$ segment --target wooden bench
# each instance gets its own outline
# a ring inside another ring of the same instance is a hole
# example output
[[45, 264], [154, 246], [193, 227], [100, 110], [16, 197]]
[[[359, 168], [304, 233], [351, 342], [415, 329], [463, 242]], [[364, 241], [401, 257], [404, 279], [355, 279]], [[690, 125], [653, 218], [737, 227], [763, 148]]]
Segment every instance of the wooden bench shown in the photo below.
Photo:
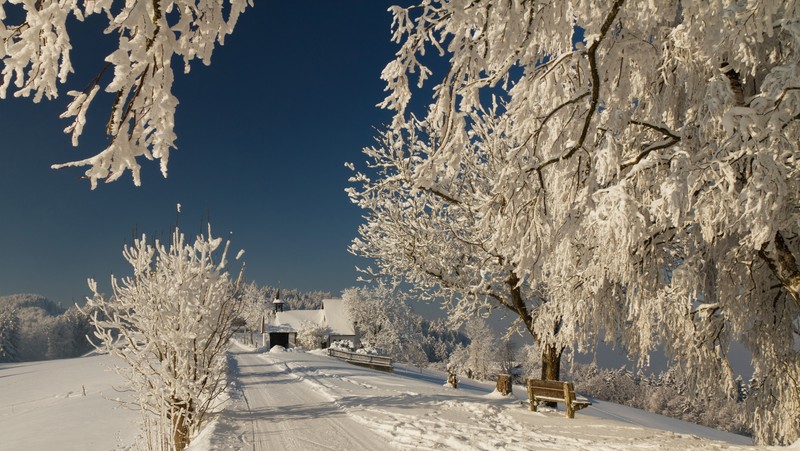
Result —
[[574, 418], [575, 411], [580, 410], [591, 405], [590, 401], [583, 399], [576, 399], [574, 388], [572, 382], [550, 381], [531, 379], [527, 379], [527, 385], [528, 395], [530, 403], [530, 411], [537, 411], [537, 407], [539, 403], [548, 402], [558, 402], [565, 403], [568, 418]]

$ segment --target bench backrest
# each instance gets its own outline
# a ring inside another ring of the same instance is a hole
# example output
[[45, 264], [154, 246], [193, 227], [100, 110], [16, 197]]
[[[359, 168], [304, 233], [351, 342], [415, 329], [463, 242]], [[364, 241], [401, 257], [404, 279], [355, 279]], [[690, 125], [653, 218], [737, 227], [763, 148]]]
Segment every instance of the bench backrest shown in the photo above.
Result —
[[552, 398], [566, 399], [566, 394], [569, 393], [571, 398], [574, 399], [574, 390], [571, 383], [559, 381], [548, 381], [544, 380], [528, 379], [528, 390], [530, 394], [543, 397]]

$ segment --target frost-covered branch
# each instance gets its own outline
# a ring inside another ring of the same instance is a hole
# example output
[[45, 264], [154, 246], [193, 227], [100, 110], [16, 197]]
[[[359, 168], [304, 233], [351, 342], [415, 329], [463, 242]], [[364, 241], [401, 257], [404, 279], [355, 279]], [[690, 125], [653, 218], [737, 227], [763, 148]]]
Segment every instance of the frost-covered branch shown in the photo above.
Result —
[[589, 106], [587, 112], [580, 134], [576, 143], [563, 155], [543, 161], [538, 167], [539, 170], [543, 170], [548, 166], [558, 161], [571, 158], [579, 149], [583, 149], [585, 141], [588, 135], [591, 123], [599, 105], [601, 84], [597, 60], [597, 52], [598, 48], [614, 22], [625, 0], [616, 0], [612, 6], [610, 11], [603, 23], [596, 38], [589, 47], [586, 53], [589, 65], [591, 80], [591, 93]]
[[[67, 22], [71, 15], [80, 22], [92, 14], [103, 14], [109, 19], [104, 33], [118, 36], [118, 48], [105, 58], [106, 65], [83, 91], [70, 91], [66, 94], [72, 98], [61, 118], [74, 120], [63, 130], [71, 136], [73, 146], [77, 146], [85, 125], [87, 113], [103, 84], [106, 68], [114, 67], [113, 79], [105, 83], [104, 90], [115, 95], [110, 111], [106, 132], [110, 139], [109, 146], [92, 157], [52, 166], [56, 168], [90, 166], [85, 173], [93, 189], [99, 180], [114, 181], [129, 169], [137, 186], [141, 184], [139, 157], [160, 160], [161, 172], [166, 177], [170, 149], [175, 148], [175, 113], [178, 101], [171, 92], [174, 79], [172, 60], [176, 55], [184, 60], [184, 72], [189, 72], [191, 60], [199, 59], [208, 66], [215, 45], [224, 43], [224, 37], [232, 32], [241, 13], [252, 3], [248, 0], [211, 1], [207, 0], [143, 0], [123, 2], [112, 0], [93, 2], [43, 0], [36, 2], [1, 2], [0, 7], [16, 7], [18, 14], [0, 14], [0, 98], [5, 98], [10, 87], [15, 97], [32, 97], [37, 104], [43, 97], [54, 99], [73, 70], [70, 57], [72, 46], [68, 28], [85, 25]], [[10, 17], [23, 17], [21, 24], [9, 24]]]

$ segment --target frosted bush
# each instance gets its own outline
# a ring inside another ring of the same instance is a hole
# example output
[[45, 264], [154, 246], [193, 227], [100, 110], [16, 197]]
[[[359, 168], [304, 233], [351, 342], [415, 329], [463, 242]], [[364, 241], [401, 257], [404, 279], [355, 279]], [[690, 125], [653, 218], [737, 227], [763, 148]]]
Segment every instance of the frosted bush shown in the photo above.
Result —
[[319, 349], [323, 347], [323, 344], [327, 338], [328, 334], [328, 330], [327, 326], [311, 322], [304, 322], [297, 334], [296, 340], [298, 345], [305, 349], [310, 350]]
[[192, 244], [176, 229], [168, 245], [157, 240], [148, 245], [146, 235], [124, 248], [123, 255], [133, 268], [133, 275], [119, 279], [112, 276], [113, 295], [107, 298], [99, 293], [94, 279], [88, 282], [94, 296], [88, 299], [87, 307], [93, 310], [93, 321], [98, 349], [117, 355], [129, 366], [116, 369], [129, 379], [138, 397], [138, 403], [144, 416], [148, 449], [182, 450], [200, 429], [226, 385], [226, 354], [240, 297], [241, 272], [237, 280], [231, 280], [226, 268], [229, 242], [221, 249], [222, 239], [213, 237], [209, 225], [208, 236], [199, 236]]

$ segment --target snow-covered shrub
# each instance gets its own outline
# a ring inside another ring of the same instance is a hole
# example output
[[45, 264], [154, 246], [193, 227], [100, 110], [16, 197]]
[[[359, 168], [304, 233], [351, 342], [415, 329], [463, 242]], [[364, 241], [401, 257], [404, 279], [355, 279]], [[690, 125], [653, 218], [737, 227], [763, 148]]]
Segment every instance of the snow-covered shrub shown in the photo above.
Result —
[[353, 351], [355, 348], [354, 343], [350, 340], [338, 340], [332, 342], [328, 348], [339, 350], [348, 351]]
[[619, 404], [630, 405], [628, 406], [643, 408], [643, 392], [640, 388], [637, 380], [634, 379], [633, 375], [625, 367], [615, 370], [596, 370], [590, 373], [591, 376], [580, 381], [578, 390], [583, 394]]
[[328, 330], [327, 326], [312, 322], [305, 321], [301, 325], [301, 327], [297, 334], [296, 340], [298, 345], [308, 350], [321, 349], [328, 335]]
[[182, 450], [200, 429], [214, 401], [225, 390], [226, 370], [226, 352], [240, 295], [239, 279], [233, 282], [226, 269], [228, 242], [219, 256], [222, 239], [212, 237], [209, 225], [208, 236], [199, 236], [192, 244], [176, 229], [168, 246], [158, 241], [148, 245], [145, 236], [124, 248], [123, 255], [133, 268], [133, 275], [119, 280], [112, 276], [113, 296], [106, 298], [98, 292], [95, 280], [88, 281], [94, 296], [88, 299], [87, 307], [95, 309], [93, 320], [98, 349], [117, 355], [130, 367], [117, 370], [129, 379], [138, 396], [138, 401], [145, 417], [147, 445], [151, 449]]

